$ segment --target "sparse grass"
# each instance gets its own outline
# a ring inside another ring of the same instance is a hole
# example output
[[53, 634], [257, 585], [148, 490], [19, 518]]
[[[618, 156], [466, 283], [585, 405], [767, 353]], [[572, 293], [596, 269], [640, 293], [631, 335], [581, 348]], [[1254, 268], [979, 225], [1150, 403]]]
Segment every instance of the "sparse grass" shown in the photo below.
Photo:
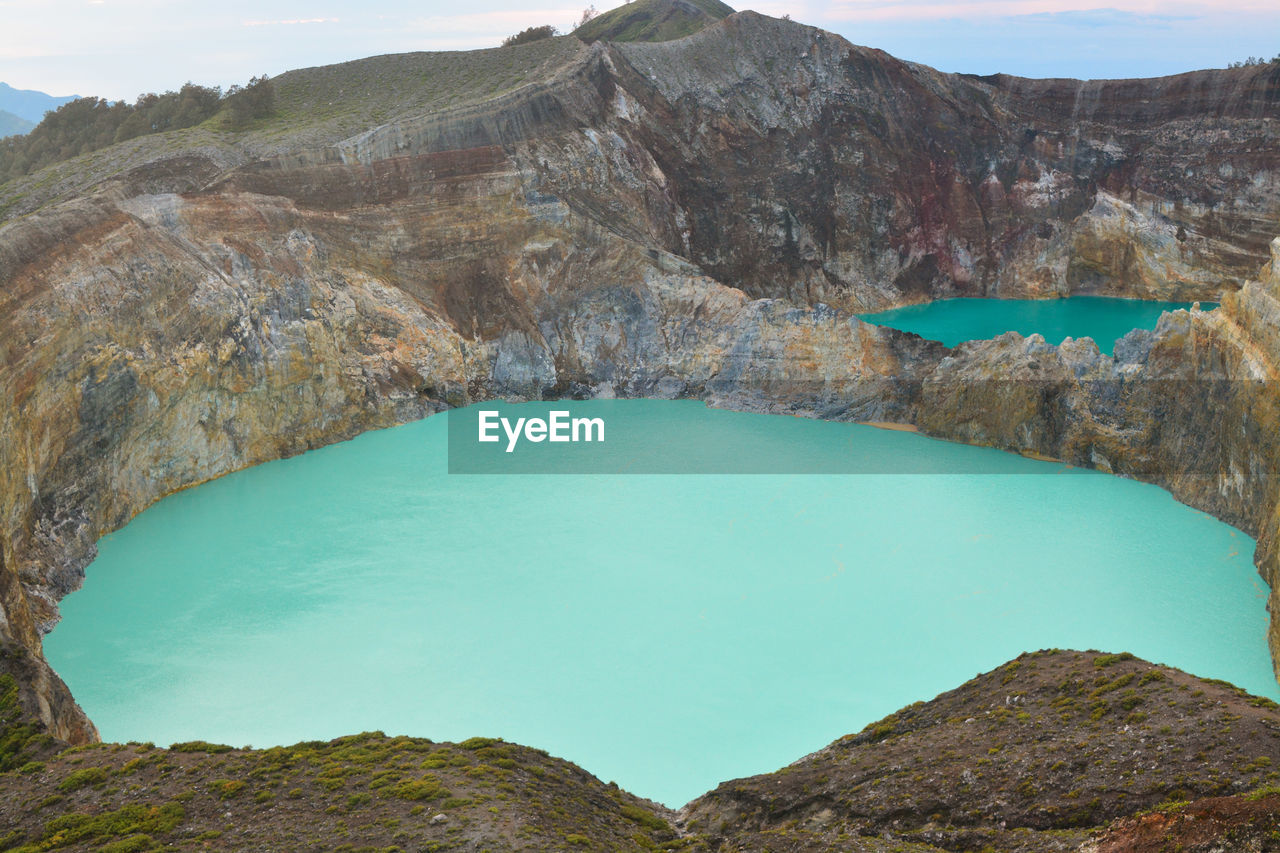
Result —
[[28, 765], [30, 757], [50, 743], [50, 739], [42, 733], [35, 722], [24, 718], [19, 700], [19, 689], [15, 680], [8, 674], [0, 675], [0, 772], [6, 772]]
[[109, 769], [102, 767], [90, 767], [73, 771], [65, 777], [58, 787], [62, 792], [70, 792], [86, 786], [104, 784], [110, 776]]
[[216, 794], [222, 799], [231, 799], [241, 794], [247, 785], [243, 780], [235, 779], [233, 780], [218, 780], [212, 783], [211, 787]]
[[650, 830], [657, 831], [671, 831], [667, 822], [650, 812], [637, 806], [625, 805], [620, 808], [623, 816]]
[[636, 41], [659, 42], [685, 37], [733, 13], [733, 9], [718, 0], [688, 0], [684, 7], [677, 6], [669, 0], [636, 0], [600, 15], [575, 30], [573, 35], [587, 42], [601, 40], [619, 42], [632, 42]]
[[1270, 785], [1250, 792], [1245, 795], [1245, 799], [1249, 801], [1254, 802], [1270, 796], [1280, 796], [1280, 785]]
[[145, 164], [186, 154], [210, 157], [224, 166], [303, 149], [332, 145], [386, 123], [449, 109], [474, 105], [552, 76], [586, 49], [580, 40], [566, 35], [519, 46], [470, 51], [424, 52], [385, 55], [334, 65], [294, 70], [273, 78], [276, 111], [272, 117], [257, 119], [239, 131], [228, 131], [219, 115], [191, 128], [139, 137], [51, 165], [24, 177], [0, 185], [0, 222], [25, 215], [51, 202], [75, 196], [91, 186]]
[[175, 743], [170, 747], [171, 751], [179, 753], [195, 753], [218, 754], [231, 752], [235, 748], [228, 745], [210, 743], [203, 741], [189, 741], [191, 742]]
[[[93, 745], [65, 750], [48, 759], [48, 766], [38, 774], [0, 776], [0, 824], [16, 813], [3, 805], [22, 796], [21, 827], [4, 826], [0, 850], [43, 851], [69, 845], [126, 851], [175, 846], [175, 839], [147, 813], [118, 809], [132, 798], [147, 796], [183, 811], [182, 839], [196, 839], [195, 849], [223, 849], [224, 814], [232, 810], [259, 838], [264, 831], [277, 849], [427, 850], [449, 838], [452, 847], [498, 826], [525, 839], [528, 849], [560, 849], [567, 835], [582, 834], [594, 849], [630, 849], [636, 832], [655, 834], [645, 849], [656, 849], [672, 835], [665, 822], [614, 786], [605, 786], [543, 752], [490, 738], [474, 738], [459, 746], [371, 732], [326, 742], [315, 741], [263, 750], [227, 749], [197, 742], [178, 751], [138, 745]], [[526, 813], [533, 802], [540, 811], [548, 804], [545, 825], [507, 824], [507, 815]], [[440, 773], [425, 773], [418, 767], [430, 755], [444, 762]], [[433, 816], [443, 811], [449, 820], [432, 824]], [[317, 840], [292, 836], [303, 828]], [[58, 817], [73, 802], [76, 815]]]
[[[127, 805], [117, 810], [91, 815], [78, 813], [65, 815], [49, 821], [38, 844], [17, 848], [18, 852], [50, 850], [82, 843], [99, 843], [115, 840], [127, 840], [132, 836], [171, 832], [181, 823], [185, 815], [182, 805], [172, 803], [161, 806]], [[145, 849], [150, 847], [116, 846], [116, 850]], [[127, 843], [136, 845], [135, 840]]]
[[391, 791], [392, 796], [404, 800], [418, 801], [444, 799], [450, 797], [450, 792], [434, 777], [429, 776], [415, 780], [406, 780], [395, 786]]

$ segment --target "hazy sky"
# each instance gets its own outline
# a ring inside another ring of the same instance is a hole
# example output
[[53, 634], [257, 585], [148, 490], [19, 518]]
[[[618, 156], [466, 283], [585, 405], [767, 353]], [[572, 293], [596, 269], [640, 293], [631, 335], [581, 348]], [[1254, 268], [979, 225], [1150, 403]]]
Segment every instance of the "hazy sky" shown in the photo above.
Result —
[[[215, 3], [162, 0], [0, 0], [0, 81], [57, 94], [86, 94], [131, 99], [141, 92], [176, 88], [186, 81], [225, 86], [255, 75], [391, 52], [489, 47], [526, 26], [550, 23], [565, 29], [580, 16], [585, 0], [472, 0], [462, 3], [439, 0], [364, 0], [358, 3], [317, 0], [223, 0]], [[1151, 76], [1226, 64], [1251, 55], [1274, 56], [1280, 53], [1280, 0], [802, 0], [762, 0], [743, 7], [824, 27], [851, 40], [948, 71], [1082, 77]], [[601, 11], [621, 3], [597, 0]]]

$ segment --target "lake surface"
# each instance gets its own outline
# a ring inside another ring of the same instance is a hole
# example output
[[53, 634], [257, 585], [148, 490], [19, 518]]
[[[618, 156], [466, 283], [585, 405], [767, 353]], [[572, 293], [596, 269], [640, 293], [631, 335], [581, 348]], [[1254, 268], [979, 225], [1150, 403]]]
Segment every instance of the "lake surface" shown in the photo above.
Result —
[[555, 407], [606, 420], [606, 443], [556, 447], [599, 456], [600, 470], [633, 471], [638, 455], [726, 447], [738, 456], [791, 454], [851, 471], [850, 457], [866, 459], [871, 470], [927, 470], [935, 473], [838, 475], [448, 474], [446, 414], [252, 469], [168, 497], [101, 542], [83, 589], [63, 600], [61, 625], [46, 638], [47, 655], [107, 740], [171, 742], [195, 739], [265, 747], [376, 729], [443, 740], [492, 735], [544, 748], [638, 794], [676, 806], [731, 777], [774, 770], [915, 700], [930, 698], [1029, 649], [1065, 647], [1128, 651], [1280, 699], [1266, 652], [1265, 588], [1252, 565], [1253, 540], [1149, 485], [992, 451], [863, 426], [710, 410], [695, 402], [597, 401], [501, 407], [505, 413], [545, 413]]
[[[1025, 300], [1007, 299], [948, 299], [859, 316], [861, 320], [914, 333], [953, 347], [966, 340], [987, 340], [1009, 331], [1015, 331], [1025, 336], [1035, 333], [1043, 335], [1050, 344], [1058, 345], [1067, 337], [1092, 337], [1103, 354], [1112, 354], [1115, 341], [1134, 329], [1154, 329], [1162, 312], [1190, 308], [1193, 303], [1152, 301], [1094, 296], [1075, 296], [1065, 299]], [[1218, 303], [1202, 302], [1201, 307], [1204, 311], [1216, 308]]]

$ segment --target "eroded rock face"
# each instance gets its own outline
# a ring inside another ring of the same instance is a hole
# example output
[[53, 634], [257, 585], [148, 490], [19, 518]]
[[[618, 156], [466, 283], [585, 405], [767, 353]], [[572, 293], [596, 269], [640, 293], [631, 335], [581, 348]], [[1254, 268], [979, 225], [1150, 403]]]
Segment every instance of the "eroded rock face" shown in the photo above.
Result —
[[[1280, 207], [1280, 152], [1274, 142], [1280, 84], [1270, 66], [1113, 84], [958, 77], [911, 65], [814, 29], [743, 12], [677, 43], [582, 46], [525, 86], [478, 104], [403, 117], [352, 136], [209, 142], [159, 154], [58, 202], [7, 201], [16, 216], [0, 226], [0, 518], [4, 617], [0, 638], [27, 650], [45, 675], [27, 698], [51, 726], [73, 740], [93, 735], [39, 655], [39, 635], [56, 621], [56, 599], [77, 586], [98, 538], [165, 494], [227, 472], [481, 399], [593, 395], [702, 397], [717, 405], [845, 419], [913, 422], [935, 435], [1050, 455], [1143, 478], [1260, 536], [1260, 566], [1276, 578], [1275, 375], [1280, 260], [1255, 284]], [[951, 295], [1016, 296], [1094, 292], [1173, 299], [1214, 298], [1229, 291], [1220, 312], [1167, 315], [1155, 333], [1129, 336], [1112, 360], [1086, 341], [1052, 347], [1014, 335], [954, 349], [856, 321], [850, 312]]]
[[[1223, 829], [1173, 812], [1120, 821], [1090, 843], [1087, 830], [1171, 802], [1257, 790], [1266, 784], [1280, 746], [1280, 717], [1275, 704], [1217, 682], [1209, 682], [1121, 655], [1046, 650], [1024, 656], [927, 702], [918, 702], [771, 773], [726, 782], [681, 809], [680, 826], [688, 832], [712, 835], [721, 850], [880, 850], [871, 841], [896, 842], [911, 850], [1109, 851], [1174, 850], [1176, 841], [1232, 838]], [[1273, 826], [1275, 801], [1250, 811], [1240, 797], [1233, 817], [1241, 838], [1262, 835]], [[1182, 823], [1166, 847], [1159, 844], [1160, 830]], [[1260, 848], [1205, 846], [1188, 849], [1255, 850]], [[1125, 846], [1135, 835], [1147, 844]]]
[[1173, 848], [1188, 853], [1216, 853], [1220, 851], [1272, 851], [1280, 837], [1280, 795], [1263, 790], [1246, 795], [1208, 798], [1188, 803], [1180, 802], [1159, 810], [1118, 821], [1081, 846], [1080, 853], [1159, 853]]

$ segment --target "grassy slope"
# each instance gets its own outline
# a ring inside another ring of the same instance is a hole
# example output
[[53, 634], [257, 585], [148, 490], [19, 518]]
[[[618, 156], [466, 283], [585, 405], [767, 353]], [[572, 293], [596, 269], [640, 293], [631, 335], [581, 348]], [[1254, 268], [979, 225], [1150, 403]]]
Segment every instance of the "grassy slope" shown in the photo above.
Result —
[[414, 53], [379, 56], [340, 64], [292, 71], [276, 78], [277, 116], [251, 135], [252, 141], [322, 144], [332, 143], [399, 117], [422, 114], [479, 103], [531, 83], [547, 79], [581, 52], [582, 45], [571, 37], [559, 37], [516, 46], [471, 51]]
[[302, 148], [330, 145], [394, 119], [476, 104], [550, 77], [587, 49], [579, 39], [566, 36], [518, 46], [471, 51], [392, 54], [333, 65], [290, 71], [275, 78], [276, 114], [240, 132], [225, 131], [221, 115], [192, 128], [140, 137], [52, 165], [28, 176], [0, 186], [0, 220], [29, 212], [51, 202], [75, 197], [94, 185], [152, 161], [194, 152], [225, 167]]
[[636, 41], [661, 42], [687, 36], [733, 13], [733, 9], [719, 0], [636, 0], [597, 17], [575, 30], [573, 34], [588, 43], [600, 40], [619, 42]]
[[0, 775], [0, 849], [27, 853], [61, 849], [148, 850], [156, 848], [262, 850], [639, 850], [678, 846], [666, 812], [541, 751], [480, 737], [454, 744], [370, 733], [263, 750], [245, 750], [196, 742], [162, 750], [147, 744], [103, 744], [72, 749]]

